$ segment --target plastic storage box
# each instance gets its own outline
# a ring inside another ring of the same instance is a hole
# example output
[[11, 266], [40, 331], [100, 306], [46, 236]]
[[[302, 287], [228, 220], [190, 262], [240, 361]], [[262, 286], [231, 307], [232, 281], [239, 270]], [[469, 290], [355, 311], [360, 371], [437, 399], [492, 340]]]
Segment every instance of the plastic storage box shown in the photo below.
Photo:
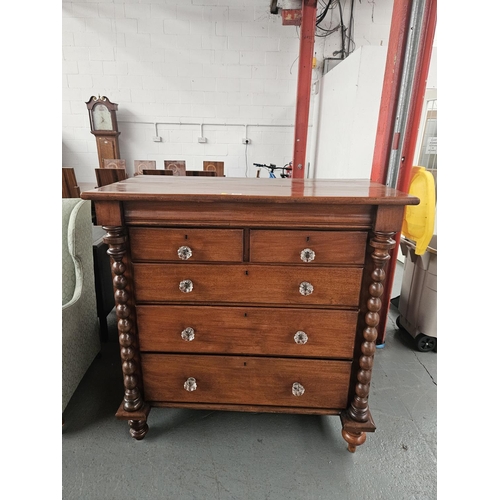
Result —
[[400, 246], [405, 258], [403, 277], [398, 307], [400, 314], [396, 321], [398, 328], [406, 330], [415, 340], [418, 351], [424, 352], [433, 350], [437, 352], [437, 235], [433, 235], [425, 252], [420, 255], [415, 254], [416, 246], [414, 242], [402, 237], [400, 241]]

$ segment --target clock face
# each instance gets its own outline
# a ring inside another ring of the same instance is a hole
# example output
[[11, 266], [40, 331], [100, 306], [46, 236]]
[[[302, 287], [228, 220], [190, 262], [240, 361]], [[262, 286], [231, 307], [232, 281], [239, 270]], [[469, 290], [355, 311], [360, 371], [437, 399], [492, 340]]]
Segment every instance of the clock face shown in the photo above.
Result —
[[94, 129], [97, 130], [113, 130], [112, 121], [110, 112], [106, 106], [102, 104], [97, 104], [94, 108], [92, 112], [93, 117]]

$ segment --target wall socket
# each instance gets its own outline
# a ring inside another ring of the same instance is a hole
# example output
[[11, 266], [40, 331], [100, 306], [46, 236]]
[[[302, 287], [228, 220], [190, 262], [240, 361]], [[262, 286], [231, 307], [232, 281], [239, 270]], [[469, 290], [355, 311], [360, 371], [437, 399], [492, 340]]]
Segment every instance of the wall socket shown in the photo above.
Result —
[[242, 143], [245, 144], [251, 144], [251, 140], [247, 138], [242, 138]]
[[207, 143], [207, 138], [205, 137], [198, 137], [198, 143]]
[[153, 139], [154, 142], [162, 142], [162, 137], [160, 136], [154, 136]]

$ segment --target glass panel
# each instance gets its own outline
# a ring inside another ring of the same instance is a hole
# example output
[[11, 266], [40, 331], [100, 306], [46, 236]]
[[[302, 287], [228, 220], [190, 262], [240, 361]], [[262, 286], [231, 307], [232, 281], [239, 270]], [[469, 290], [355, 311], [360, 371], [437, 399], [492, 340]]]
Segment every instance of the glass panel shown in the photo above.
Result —
[[427, 100], [427, 109], [424, 111], [426, 114], [424, 130], [420, 148], [419, 159], [417, 165], [424, 167], [433, 174], [435, 180], [436, 190], [436, 198], [437, 196], [437, 99]]

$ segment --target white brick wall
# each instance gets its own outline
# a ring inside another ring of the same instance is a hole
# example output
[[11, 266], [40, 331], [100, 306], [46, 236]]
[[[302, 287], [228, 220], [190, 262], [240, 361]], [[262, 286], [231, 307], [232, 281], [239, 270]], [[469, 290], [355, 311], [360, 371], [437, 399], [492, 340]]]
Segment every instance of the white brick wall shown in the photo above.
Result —
[[[269, 14], [270, 0], [63, 0], [62, 31], [63, 80], [62, 99], [62, 166], [74, 167], [80, 182], [95, 182], [94, 169], [98, 165], [95, 138], [90, 132], [85, 102], [93, 95], [105, 95], [118, 105], [121, 156], [126, 160], [129, 176], [133, 174], [133, 161], [137, 159], [154, 159], [161, 168], [164, 159], [185, 159], [189, 169], [201, 169], [203, 160], [225, 161], [227, 176], [256, 176], [252, 162], [284, 164], [292, 160], [296, 93], [297, 61], [299, 43], [296, 26], [282, 26], [281, 17]], [[376, 31], [371, 25], [372, 6], [364, 0], [355, 8], [364, 12], [364, 19], [375, 35]], [[208, 143], [198, 144], [201, 123]], [[153, 123], [157, 123], [157, 132], [163, 139], [161, 143], [153, 142], [156, 131]], [[252, 142], [247, 147], [241, 143], [246, 131]], [[322, 58], [323, 42], [316, 47], [322, 52], [316, 56]], [[380, 0], [377, 4], [392, 3], [388, 0]]]

